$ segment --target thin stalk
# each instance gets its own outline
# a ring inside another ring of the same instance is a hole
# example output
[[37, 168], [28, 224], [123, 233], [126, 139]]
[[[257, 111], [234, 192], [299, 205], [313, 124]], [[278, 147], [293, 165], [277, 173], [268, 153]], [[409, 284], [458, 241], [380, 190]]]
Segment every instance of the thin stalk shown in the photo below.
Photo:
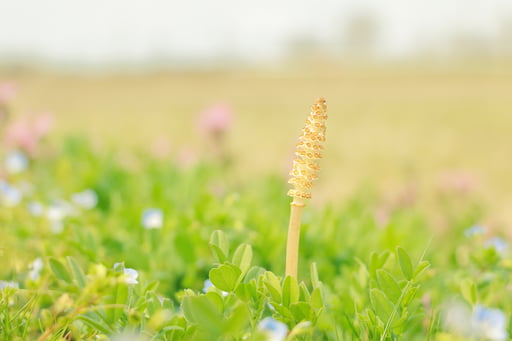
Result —
[[291, 276], [297, 278], [300, 235], [301, 219], [304, 206], [304, 200], [300, 198], [294, 198], [291, 204], [290, 221], [289, 220], [288, 234], [286, 256], [286, 270], [285, 272], [286, 276]]

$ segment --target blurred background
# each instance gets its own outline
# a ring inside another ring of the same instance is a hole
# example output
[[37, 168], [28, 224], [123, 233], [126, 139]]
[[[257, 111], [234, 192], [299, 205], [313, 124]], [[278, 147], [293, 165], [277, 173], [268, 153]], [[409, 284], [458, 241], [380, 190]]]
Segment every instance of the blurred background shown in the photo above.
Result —
[[426, 204], [439, 199], [439, 193], [454, 192], [462, 196], [477, 195], [489, 204], [489, 224], [503, 228], [512, 222], [508, 209], [512, 203], [512, 184], [510, 164], [512, 117], [512, 2], [508, 0], [427, 1], [405, 0], [381, 1], [357, 0], [294, 1], [290, 0], [247, 2], [231, 0], [206, 1], [122, 0], [100, 1], [32, 0], [0, 1], [0, 81], [4, 102], [12, 116], [32, 118], [47, 112], [54, 117], [54, 140], [74, 133], [88, 136], [99, 146], [146, 150], [164, 157], [189, 157], [203, 146], [198, 120], [204, 112], [216, 108], [231, 115], [226, 144], [240, 176], [268, 172], [287, 172], [297, 137], [314, 98], [325, 95], [329, 108], [328, 136], [322, 172], [313, 202], [338, 201], [364, 186], [376, 187], [388, 198]]

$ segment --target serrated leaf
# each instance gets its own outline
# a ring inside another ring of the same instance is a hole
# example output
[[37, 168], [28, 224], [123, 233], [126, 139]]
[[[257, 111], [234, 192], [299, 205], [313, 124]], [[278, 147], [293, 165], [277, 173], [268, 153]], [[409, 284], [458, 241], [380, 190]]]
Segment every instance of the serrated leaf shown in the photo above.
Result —
[[370, 289], [370, 299], [373, 309], [378, 317], [385, 323], [389, 320], [393, 311], [394, 307], [393, 303], [389, 299], [384, 292], [376, 288]]
[[409, 256], [406, 251], [402, 248], [401, 247], [397, 247], [396, 251], [400, 266], [402, 272], [407, 280], [411, 280], [413, 277], [413, 268], [411, 260]]
[[50, 258], [49, 261], [50, 267], [58, 279], [62, 280], [70, 284], [72, 280], [71, 276], [66, 268], [61, 262], [54, 258]]
[[291, 303], [292, 304], [298, 302], [300, 294], [299, 287], [297, 281], [294, 277], [290, 276], [287, 276], [284, 281], [282, 291], [282, 304], [287, 307], [289, 307]]
[[224, 291], [231, 292], [233, 291], [238, 283], [239, 278], [242, 272], [239, 268], [231, 264], [223, 264], [218, 267], [213, 269], [209, 273], [209, 277], [213, 285], [219, 289]]
[[386, 294], [392, 302], [397, 302], [401, 294], [401, 289], [397, 282], [391, 274], [387, 271], [383, 269], [378, 269], [376, 272], [377, 279], [379, 286]]
[[249, 270], [251, 261], [252, 259], [252, 249], [250, 245], [246, 244], [241, 244], [235, 251], [232, 258], [232, 263], [238, 267], [242, 272], [244, 274]]

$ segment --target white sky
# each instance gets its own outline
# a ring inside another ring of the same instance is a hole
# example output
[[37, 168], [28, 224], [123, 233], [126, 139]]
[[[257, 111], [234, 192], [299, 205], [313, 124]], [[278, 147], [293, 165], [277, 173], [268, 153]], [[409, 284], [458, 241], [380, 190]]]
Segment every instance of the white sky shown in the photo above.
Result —
[[169, 56], [177, 59], [204, 60], [226, 56], [234, 56], [247, 60], [271, 60], [284, 54], [291, 38], [312, 37], [324, 42], [340, 43], [343, 25], [350, 15], [363, 9], [368, 9], [376, 15], [380, 23], [380, 52], [387, 56], [401, 56], [410, 52], [421, 43], [439, 40], [456, 31], [481, 36], [494, 36], [499, 29], [499, 24], [506, 18], [512, 19], [512, 0], [316, 0], [259, 0], [255, 1], [233, 0], [65, 0], [0, 0], [0, 57], [18, 55], [44, 58], [56, 62], [60, 61], [99, 64], [121, 62], [142, 62], [159, 55]]

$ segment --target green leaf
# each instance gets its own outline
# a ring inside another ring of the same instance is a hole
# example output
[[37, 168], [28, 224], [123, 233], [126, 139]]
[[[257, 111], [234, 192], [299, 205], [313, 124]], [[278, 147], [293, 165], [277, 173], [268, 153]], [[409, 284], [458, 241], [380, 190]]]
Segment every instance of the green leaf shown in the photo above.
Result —
[[113, 331], [109, 326], [104, 324], [89, 317], [85, 315], [80, 315], [75, 318], [84, 322], [84, 324], [88, 325], [92, 330], [101, 332], [108, 335], [112, 333]]
[[389, 257], [391, 253], [389, 251], [385, 251], [380, 253], [374, 252], [371, 253], [368, 271], [373, 278], [376, 276], [376, 271], [384, 266]]
[[235, 251], [232, 259], [232, 263], [238, 267], [242, 272], [244, 274], [249, 270], [251, 261], [252, 259], [252, 249], [250, 245], [244, 243], [239, 246]]
[[209, 273], [209, 277], [213, 285], [219, 289], [224, 291], [231, 292], [234, 290], [242, 273], [239, 268], [231, 264], [223, 264], [218, 267], [213, 269]]
[[321, 288], [316, 288], [312, 291], [311, 298], [311, 305], [313, 308], [317, 310], [323, 308], [324, 306], [323, 299], [321, 291]]
[[221, 296], [216, 292], [210, 291], [205, 294], [205, 296], [207, 296], [210, 302], [214, 304], [217, 308], [217, 310], [222, 311], [224, 310], [224, 302]]
[[70, 284], [72, 280], [71, 276], [65, 266], [58, 260], [52, 257], [49, 260], [50, 267], [58, 279], [62, 280]]
[[209, 243], [212, 252], [217, 259], [218, 263], [223, 263], [227, 260], [229, 252], [229, 243], [223, 231], [219, 230], [215, 230], [211, 235]]
[[311, 297], [308, 289], [305, 283], [303, 282], [302, 281], [299, 285], [300, 293], [300, 297], [299, 299], [304, 302], [310, 302]]
[[389, 320], [393, 311], [394, 307], [393, 303], [387, 297], [384, 292], [376, 288], [370, 289], [370, 299], [373, 309], [378, 317], [385, 323]]
[[69, 256], [66, 256], [69, 267], [73, 270], [72, 271], [75, 279], [77, 283], [80, 288], [84, 288], [86, 283], [85, 277], [83, 272], [81, 268], [77, 262], [73, 257]]
[[299, 287], [297, 281], [294, 277], [290, 276], [287, 276], [284, 281], [282, 291], [282, 304], [287, 307], [289, 307], [291, 303], [292, 304], [298, 302], [300, 294]]
[[465, 279], [461, 281], [460, 288], [463, 298], [470, 303], [474, 305], [476, 303], [477, 299], [477, 295], [476, 286], [474, 282], [470, 279]]
[[312, 262], [314, 263], [311, 263], [310, 272], [311, 278], [311, 282], [314, 288], [320, 287], [321, 283], [319, 279], [317, 266], [316, 262]]
[[252, 298], [256, 299], [257, 298], [257, 294], [256, 287], [251, 283], [241, 283], [236, 290], [237, 297], [238, 297], [242, 300], [247, 302], [248, 301]]
[[306, 320], [311, 321], [313, 316], [313, 311], [311, 307], [308, 303], [304, 302], [298, 302], [290, 305], [290, 309], [296, 321], [301, 321]]
[[427, 261], [424, 260], [419, 263], [414, 272], [414, 274], [413, 276], [415, 279], [421, 276], [424, 272], [430, 265], [431, 264]]
[[396, 251], [399, 262], [402, 272], [407, 280], [411, 280], [413, 277], [413, 268], [411, 260], [409, 256], [403, 248], [399, 247], [397, 247]]
[[217, 338], [222, 332], [223, 321], [221, 313], [215, 304], [211, 302], [209, 298], [203, 294], [199, 296], [184, 296], [182, 303], [182, 309], [185, 317], [189, 323], [194, 324], [200, 329], [208, 331], [213, 339]]
[[236, 334], [240, 333], [240, 331], [244, 330], [246, 326], [250, 323], [251, 317], [250, 310], [246, 304], [242, 303], [238, 303], [233, 309], [231, 314], [226, 321], [224, 331], [224, 335]]
[[281, 302], [282, 293], [280, 281], [278, 277], [276, 275], [269, 271], [267, 271], [264, 276], [264, 281], [263, 281], [269, 292], [272, 298], [275, 302]]
[[378, 269], [376, 272], [377, 280], [380, 287], [393, 302], [397, 302], [401, 294], [401, 289], [397, 282], [391, 274], [387, 271], [383, 269]]
[[263, 275], [264, 275], [265, 271], [267, 271], [263, 268], [258, 266], [252, 266], [247, 273], [244, 278], [244, 283], [248, 283], [252, 280], [258, 281], [259, 277]]
[[412, 285], [414, 286], [410, 286], [408, 290], [404, 293], [403, 298], [401, 304], [404, 307], [410, 304], [416, 296], [416, 295], [419, 288], [420, 287]]

